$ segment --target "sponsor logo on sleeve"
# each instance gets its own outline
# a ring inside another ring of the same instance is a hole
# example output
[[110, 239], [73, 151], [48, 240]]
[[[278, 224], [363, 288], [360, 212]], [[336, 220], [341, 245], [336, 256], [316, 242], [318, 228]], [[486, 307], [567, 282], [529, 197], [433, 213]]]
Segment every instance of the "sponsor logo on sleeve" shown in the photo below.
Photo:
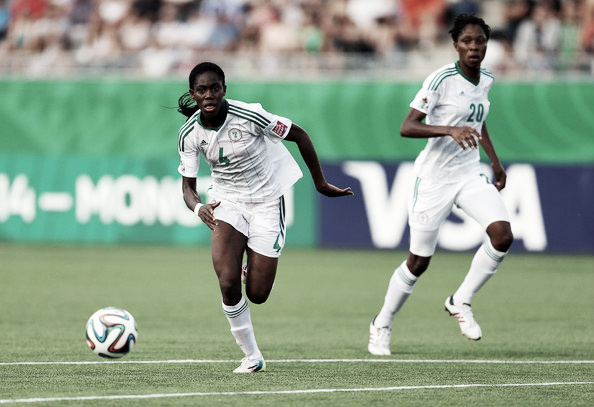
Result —
[[283, 123], [279, 121], [277, 121], [276, 124], [272, 130], [272, 132], [276, 134], [280, 137], [284, 136], [284, 135], [288, 128], [288, 126]]

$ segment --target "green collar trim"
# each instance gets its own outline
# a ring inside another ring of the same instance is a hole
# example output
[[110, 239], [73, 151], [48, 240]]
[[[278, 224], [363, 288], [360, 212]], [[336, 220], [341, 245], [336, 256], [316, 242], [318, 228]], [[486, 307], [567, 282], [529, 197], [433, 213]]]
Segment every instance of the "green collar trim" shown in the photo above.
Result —
[[[201, 116], [201, 110], [198, 114], [198, 115], [196, 120], [199, 125], [208, 130], [212, 130], [217, 131], [223, 126], [226, 120], [219, 126], [217, 127], [210, 127], [206, 126], [202, 123]], [[229, 101], [225, 100], [225, 104], [228, 111], [228, 102]]]
[[474, 85], [477, 86], [480, 82], [480, 71], [479, 74], [479, 78], [476, 82], [472, 80], [465, 74], [464, 73], [460, 67], [459, 62], [460, 61], [456, 61], [455, 64], [456, 69], [460, 75], [470, 82]]

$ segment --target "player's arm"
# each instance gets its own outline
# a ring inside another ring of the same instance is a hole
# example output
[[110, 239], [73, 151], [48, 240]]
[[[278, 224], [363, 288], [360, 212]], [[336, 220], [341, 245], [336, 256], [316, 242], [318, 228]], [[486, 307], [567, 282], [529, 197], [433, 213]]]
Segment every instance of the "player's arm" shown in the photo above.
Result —
[[309, 170], [315, 185], [317, 191], [326, 196], [333, 197], [348, 195], [354, 195], [350, 187], [343, 189], [341, 189], [327, 182], [323, 173], [317, 154], [310, 137], [304, 129], [294, 123], [293, 123], [287, 135], [284, 140], [295, 142]]
[[488, 157], [491, 163], [491, 167], [492, 167], [495, 178], [494, 184], [498, 190], [502, 190], [506, 184], [506, 173], [497, 155], [494, 147], [491, 140], [487, 127], [486, 122], [484, 122], [481, 131], [481, 136], [479, 140], [481, 146]]
[[213, 231], [218, 222], [214, 217], [214, 210], [220, 203], [219, 201], [214, 204], [203, 205], [200, 197], [196, 189], [196, 177], [188, 177], [182, 176], [182, 187], [183, 197], [187, 207], [191, 210]]
[[418, 110], [411, 108], [401, 124], [400, 133], [402, 137], [411, 138], [423, 138], [442, 137], [445, 135], [451, 136], [464, 150], [478, 148], [475, 137], [479, 139], [480, 135], [475, 129], [468, 126], [459, 127], [455, 126], [445, 126], [427, 125], [424, 121], [426, 114]]

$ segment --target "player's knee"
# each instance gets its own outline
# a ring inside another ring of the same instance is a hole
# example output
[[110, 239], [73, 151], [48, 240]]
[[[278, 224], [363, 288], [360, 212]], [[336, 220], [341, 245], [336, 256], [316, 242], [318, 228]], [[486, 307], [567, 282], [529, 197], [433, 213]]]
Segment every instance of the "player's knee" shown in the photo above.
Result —
[[503, 252], [507, 252], [511, 246], [514, 240], [514, 237], [510, 226], [508, 222], [498, 222], [490, 226], [493, 232], [489, 234], [491, 241], [492, 246], [497, 250]]
[[427, 269], [430, 263], [431, 257], [425, 257], [414, 255], [410, 252], [407, 262], [407, 266], [410, 272], [414, 275], [418, 277], [422, 275]]
[[513, 234], [511, 230], [499, 236], [498, 240], [493, 245], [494, 248], [499, 251], [503, 252], [507, 252], [511, 246], [513, 242], [514, 239]]
[[226, 304], [236, 304], [241, 298], [241, 287], [238, 283], [233, 281], [229, 279], [219, 279], [219, 285], [220, 289], [223, 299]]
[[248, 298], [252, 303], [256, 304], [260, 304], [264, 303], [268, 299], [270, 292], [270, 290], [261, 290], [263, 289], [258, 290], [252, 289], [253, 290], [246, 289], [246, 294]]

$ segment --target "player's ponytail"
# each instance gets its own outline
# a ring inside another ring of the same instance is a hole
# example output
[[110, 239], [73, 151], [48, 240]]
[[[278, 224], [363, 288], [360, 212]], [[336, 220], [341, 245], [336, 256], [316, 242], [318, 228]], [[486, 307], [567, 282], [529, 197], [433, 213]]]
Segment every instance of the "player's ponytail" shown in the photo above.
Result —
[[199, 109], [195, 102], [192, 98], [189, 92], [184, 93], [178, 100], [178, 112], [189, 118]]

